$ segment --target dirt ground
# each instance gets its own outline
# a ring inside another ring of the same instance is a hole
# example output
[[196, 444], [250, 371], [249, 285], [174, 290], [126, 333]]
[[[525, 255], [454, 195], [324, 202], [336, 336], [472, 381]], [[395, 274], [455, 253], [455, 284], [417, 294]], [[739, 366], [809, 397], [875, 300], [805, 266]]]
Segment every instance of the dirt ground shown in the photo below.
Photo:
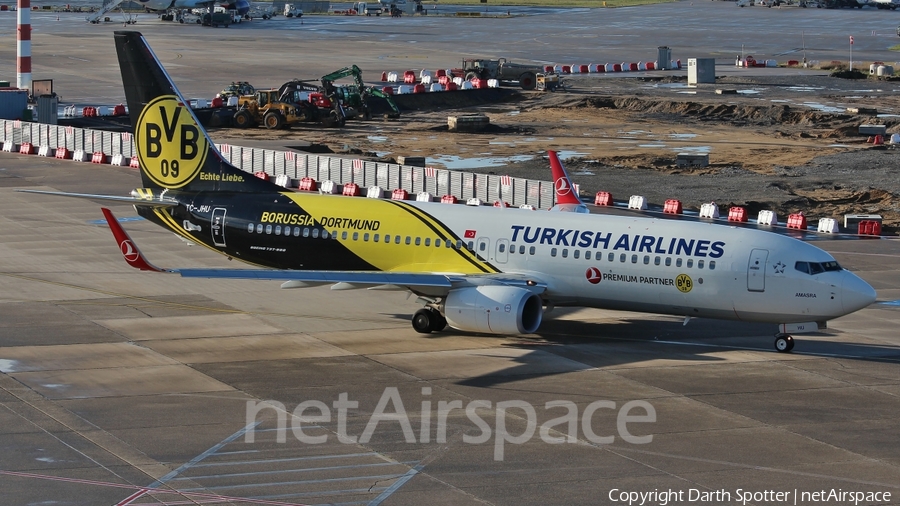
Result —
[[[515, 95], [507, 102], [453, 110], [406, 111], [399, 120], [351, 121], [341, 130], [295, 128], [290, 131], [272, 133], [262, 129], [243, 132], [245, 138], [283, 142], [306, 141], [335, 152], [356, 153], [374, 159], [390, 160], [397, 156], [427, 156], [429, 165], [547, 180], [549, 176], [545, 153], [549, 148], [562, 152], [566, 166], [586, 197], [600, 190], [610, 191], [618, 201], [638, 193], [657, 205], [669, 198], [681, 199], [686, 207], [698, 208], [702, 202], [748, 206], [752, 214], [761, 209], [774, 209], [781, 216], [802, 210], [811, 220], [826, 217], [842, 218], [845, 213], [882, 214], [889, 233], [896, 233], [900, 224], [900, 183], [895, 172], [900, 151], [892, 146], [875, 147], [858, 134], [859, 124], [885, 124], [889, 134], [900, 131], [900, 83], [864, 80], [855, 81], [822, 76], [784, 76], [760, 78], [720, 78], [716, 84], [690, 89], [680, 78], [624, 78], [568, 77], [565, 90], [552, 93], [529, 92]], [[485, 132], [470, 134], [447, 132], [447, 115], [478, 112], [488, 114], [492, 126]], [[675, 166], [675, 156], [680, 153], [709, 153], [710, 166], [686, 170]], [[879, 116], [847, 114], [846, 107], [876, 108]], [[734, 90], [737, 94], [716, 94], [715, 89]]]

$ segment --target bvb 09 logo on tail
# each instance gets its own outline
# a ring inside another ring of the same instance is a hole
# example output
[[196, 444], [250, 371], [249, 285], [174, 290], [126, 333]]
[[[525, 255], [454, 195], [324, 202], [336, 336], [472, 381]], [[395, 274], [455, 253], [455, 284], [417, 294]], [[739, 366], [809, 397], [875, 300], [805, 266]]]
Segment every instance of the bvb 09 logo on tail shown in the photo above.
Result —
[[136, 145], [144, 171], [153, 181], [165, 188], [180, 188], [195, 178], [205, 162], [208, 151], [207, 138], [202, 134], [193, 117], [175, 95], [166, 95], [152, 100], [143, 110], [139, 118], [135, 134]]

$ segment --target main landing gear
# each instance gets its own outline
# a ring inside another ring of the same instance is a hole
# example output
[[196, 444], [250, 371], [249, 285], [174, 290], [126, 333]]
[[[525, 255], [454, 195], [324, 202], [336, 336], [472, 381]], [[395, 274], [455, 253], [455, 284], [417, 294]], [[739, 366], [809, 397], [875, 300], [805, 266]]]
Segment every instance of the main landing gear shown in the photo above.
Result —
[[433, 332], [439, 332], [446, 328], [447, 324], [446, 318], [437, 310], [433, 308], [428, 307], [419, 310], [412, 316], [412, 325], [415, 330], [420, 333], [427, 334]]
[[775, 336], [776, 338], [774, 344], [776, 350], [781, 353], [786, 353], [791, 351], [794, 347], [794, 341], [791, 335], [785, 334], [776, 334]]

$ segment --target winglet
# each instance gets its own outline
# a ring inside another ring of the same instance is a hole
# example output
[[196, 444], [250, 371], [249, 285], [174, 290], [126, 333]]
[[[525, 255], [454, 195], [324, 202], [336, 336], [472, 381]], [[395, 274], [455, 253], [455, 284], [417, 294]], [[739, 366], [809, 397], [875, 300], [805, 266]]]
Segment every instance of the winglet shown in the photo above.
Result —
[[548, 154], [551, 166], [552, 176], [554, 182], [556, 201], [557, 204], [582, 204], [566, 171], [558, 157], [556, 151], [548, 150]]
[[118, 222], [116, 218], [110, 210], [106, 208], [101, 208], [105, 218], [126, 261], [132, 267], [142, 270], [160, 272], [169, 272], [155, 266], [148, 261], [146, 259], [127, 233]]

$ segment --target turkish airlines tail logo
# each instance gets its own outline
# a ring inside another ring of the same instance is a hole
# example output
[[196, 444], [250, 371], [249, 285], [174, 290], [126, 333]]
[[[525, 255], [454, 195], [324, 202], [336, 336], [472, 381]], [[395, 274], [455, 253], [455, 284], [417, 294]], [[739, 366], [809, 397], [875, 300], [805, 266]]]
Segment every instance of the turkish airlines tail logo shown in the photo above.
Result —
[[574, 190], [571, 180], [565, 170], [555, 151], [549, 150], [548, 155], [550, 160], [552, 175], [554, 181], [556, 201], [557, 204], [582, 204]]

